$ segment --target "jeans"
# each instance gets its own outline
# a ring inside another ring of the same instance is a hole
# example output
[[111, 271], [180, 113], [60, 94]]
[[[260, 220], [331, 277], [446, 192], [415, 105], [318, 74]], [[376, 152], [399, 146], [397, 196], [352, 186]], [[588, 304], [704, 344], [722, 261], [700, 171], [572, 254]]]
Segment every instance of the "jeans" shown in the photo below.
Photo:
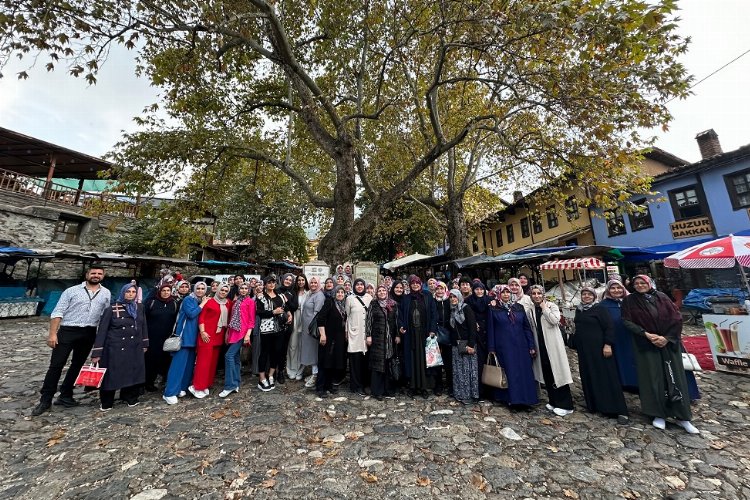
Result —
[[50, 402], [58, 389], [57, 385], [71, 352], [73, 353], [72, 360], [63, 382], [60, 386], [60, 396], [72, 397], [75, 381], [93, 346], [96, 334], [96, 327], [77, 327], [61, 326], [57, 334], [58, 340], [57, 346], [53, 348], [49, 367], [45, 377], [41, 391], [41, 400]]
[[243, 343], [243, 339], [241, 339], [236, 342], [229, 345], [225, 355], [225, 379], [224, 390], [233, 390], [240, 387], [241, 354], [241, 350]]

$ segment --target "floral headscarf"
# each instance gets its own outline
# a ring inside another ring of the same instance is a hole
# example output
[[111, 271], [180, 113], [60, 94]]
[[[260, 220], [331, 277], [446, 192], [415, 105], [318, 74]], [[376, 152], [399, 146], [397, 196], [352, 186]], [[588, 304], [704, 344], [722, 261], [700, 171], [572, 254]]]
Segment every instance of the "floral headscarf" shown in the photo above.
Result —
[[585, 291], [594, 295], [594, 300], [588, 304], [584, 304], [582, 300], [577, 307], [578, 310], [584, 311], [588, 310], [596, 304], [597, 296], [596, 290], [592, 287], [586, 286], [581, 289], [581, 297]]
[[[516, 301], [516, 296], [511, 291], [507, 284], [502, 285], [496, 285], [500, 288], [497, 291], [496, 301], [497, 307], [507, 312], [510, 322], [513, 323], [515, 322], [515, 314], [513, 310], [513, 306]], [[501, 293], [506, 290], [510, 293], [510, 298], [508, 302], [504, 302], [501, 298]]]
[[[607, 282], [606, 287], [604, 294], [604, 297], [613, 300], [620, 302], [627, 296], [630, 295], [628, 291], [620, 280], [612, 279]], [[612, 296], [610, 292], [610, 288], [615, 285], [618, 285], [622, 287], [624, 292], [623, 297], [617, 299]]]
[[[396, 303], [390, 296], [389, 292], [388, 287], [381, 283], [376, 290], [376, 299], [380, 307], [390, 312], [396, 304]], [[386, 299], [382, 300], [377, 297], [377, 292], [382, 289], [386, 292]]]
[[123, 305], [128, 313], [134, 320], [137, 319], [137, 304], [135, 298], [130, 300], [125, 300], [125, 294], [130, 288], [137, 290], [136, 284], [128, 283], [122, 287], [118, 296], [116, 302]]
[[519, 279], [514, 277], [515, 278], [511, 278], [507, 281], [509, 286], [512, 282], [518, 285], [519, 291], [516, 295], [516, 293], [512, 293], [513, 297], [512, 300], [514, 303], [517, 302], [523, 298], [524, 294], [523, 288], [521, 284]]

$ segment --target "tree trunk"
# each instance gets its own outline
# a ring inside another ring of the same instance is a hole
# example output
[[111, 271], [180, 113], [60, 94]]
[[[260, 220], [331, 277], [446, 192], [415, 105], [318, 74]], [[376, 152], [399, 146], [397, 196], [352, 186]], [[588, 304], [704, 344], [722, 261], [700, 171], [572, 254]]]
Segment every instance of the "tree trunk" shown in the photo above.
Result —
[[450, 247], [448, 253], [451, 257], [456, 258], [466, 257], [470, 255], [468, 229], [464, 211], [463, 196], [456, 196], [449, 198], [445, 208], [445, 214], [447, 222], [447, 238]]
[[355, 173], [355, 159], [352, 148], [347, 146], [336, 159], [337, 180], [334, 190], [334, 198], [333, 221], [329, 230], [320, 241], [318, 248], [318, 258], [332, 266], [346, 262], [352, 253], [352, 249], [360, 242], [354, 236], [356, 186]]

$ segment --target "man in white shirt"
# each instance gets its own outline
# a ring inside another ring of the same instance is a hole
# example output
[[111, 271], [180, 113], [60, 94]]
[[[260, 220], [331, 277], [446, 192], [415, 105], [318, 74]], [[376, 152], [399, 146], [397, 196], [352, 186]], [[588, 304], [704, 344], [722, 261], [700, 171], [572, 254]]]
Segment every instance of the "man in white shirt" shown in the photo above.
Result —
[[75, 381], [93, 346], [99, 321], [105, 309], [110, 306], [111, 292], [100, 284], [104, 278], [104, 270], [99, 266], [94, 265], [89, 268], [84, 282], [64, 290], [51, 315], [50, 327], [47, 344], [52, 350], [50, 364], [42, 386], [40, 402], [32, 411], [32, 416], [37, 416], [49, 410], [63, 370], [72, 351], [72, 360], [62, 384], [59, 386], [60, 394], [54, 404], [72, 408], [80, 403], [73, 398], [73, 389]]

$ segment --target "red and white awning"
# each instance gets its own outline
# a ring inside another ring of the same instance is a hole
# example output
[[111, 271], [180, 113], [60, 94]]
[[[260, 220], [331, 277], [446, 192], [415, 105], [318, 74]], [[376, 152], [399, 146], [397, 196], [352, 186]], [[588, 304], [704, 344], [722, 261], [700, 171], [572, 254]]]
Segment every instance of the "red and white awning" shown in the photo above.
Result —
[[605, 264], [599, 259], [592, 257], [587, 257], [583, 258], [579, 258], [549, 261], [540, 265], [540, 270], [555, 270], [578, 269], [601, 269], [605, 267]]
[[676, 253], [664, 259], [664, 267], [675, 268], [707, 268], [711, 269], [718, 268], [731, 268], [739, 264], [745, 267], [750, 267], [750, 237], [729, 235], [729, 236], [696, 245]]

